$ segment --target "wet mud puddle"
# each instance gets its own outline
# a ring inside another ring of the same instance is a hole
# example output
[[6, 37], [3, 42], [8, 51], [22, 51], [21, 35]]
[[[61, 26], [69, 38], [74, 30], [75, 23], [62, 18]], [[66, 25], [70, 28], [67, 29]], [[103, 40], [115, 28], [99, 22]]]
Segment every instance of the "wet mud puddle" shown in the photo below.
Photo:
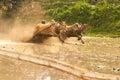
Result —
[[[86, 42], [85, 43], [84, 45], [80, 42], [75, 39], [77, 38], [70, 38], [63, 44], [58, 41], [58, 39], [54, 38], [47, 40], [43, 43], [35, 44], [31, 43], [27, 43], [9, 42], [1, 42], [0, 45], [0, 49], [5, 50], [22, 53], [27, 54], [34, 54], [34, 55], [47, 57], [68, 63], [78, 67], [87, 69], [93, 71], [103, 73], [118, 75], [120, 75], [120, 39], [118, 38], [102, 38], [86, 37], [82, 39]], [[19, 65], [18, 67], [19, 61], [15, 60], [11, 62], [7, 63], [9, 60], [5, 60], [6, 62], [6, 63], [2, 63], [5, 61], [0, 60], [0, 63], [3, 67], [0, 67], [1, 68], [0, 73], [1, 73], [5, 73], [6, 75], [6, 76], [10, 74], [12, 71], [15, 75], [15, 72], [20, 66]], [[25, 67], [24, 63], [25, 64], [26, 64], [25, 62], [21, 63], [22, 65], [21, 67], [22, 69], [23, 68], [23, 71], [22, 71], [20, 71], [21, 75], [22, 76], [27, 73], [22, 72], [25, 71], [23, 67], [22, 67], [23, 66]], [[73, 76], [73, 77], [69, 78], [66, 77], [66, 80], [76, 80], [78, 79]], [[46, 75], [48, 76], [44, 77], [44, 79], [43, 80], [46, 78], [52, 78], [48, 75], [46, 74], [48, 74], [51, 70], [51, 68], [49, 72], [49, 69], [48, 72], [44, 75]], [[13, 70], [5, 68], [5, 67], [9, 67], [7, 66], [13, 66]], [[28, 75], [34, 75], [35, 77], [35, 71], [32, 71], [34, 72]], [[58, 71], [58, 77], [60, 76], [64, 77], [61, 75], [59, 75], [59, 73], [63, 73]], [[36, 68], [36, 73], [39, 72], [39, 69]], [[54, 80], [58, 80], [62, 78], [55, 78], [57, 79], [52, 79]], [[9, 63], [14, 63], [14, 64], [15, 65], [9, 65]], [[28, 65], [25, 65], [28, 67], [31, 63], [28, 63]], [[4, 58], [5, 57], [0, 56], [3, 58], [0, 58], [4, 60]], [[15, 61], [18, 62], [18, 63], [15, 64]], [[2, 72], [2, 69], [4, 68], [4, 71]], [[57, 73], [57, 72], [53, 74], [53, 75]], [[19, 70], [19, 69], [18, 70], [18, 74], [19, 72]], [[8, 74], [6, 74], [7, 73], [8, 70]], [[4, 76], [1, 74], [0, 74], [0, 75]], [[24, 79], [25, 78], [21, 77], [22, 78]], [[38, 78], [34, 79], [37, 80], [37, 79]], [[29, 67], [32, 68], [34, 67]], [[42, 67], [41, 69], [43, 70]], [[45, 70], [48, 68], [44, 69]], [[32, 70], [31, 68], [30, 70]], [[67, 73], [66, 75], [68, 75]], [[17, 80], [19, 80], [18, 78]], [[32, 80], [34, 80], [33, 78]], [[29, 73], [29, 70], [28, 71]], [[12, 77], [12, 74], [11, 75]]]

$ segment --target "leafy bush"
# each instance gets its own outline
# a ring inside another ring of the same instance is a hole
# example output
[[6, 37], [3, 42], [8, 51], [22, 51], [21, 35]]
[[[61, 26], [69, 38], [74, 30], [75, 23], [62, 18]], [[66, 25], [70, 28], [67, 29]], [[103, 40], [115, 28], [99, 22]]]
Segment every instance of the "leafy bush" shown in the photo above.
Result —
[[61, 21], [59, 20], [64, 20], [70, 24], [77, 22], [81, 22], [85, 23], [88, 21], [85, 21], [89, 19], [88, 15], [89, 17], [90, 15], [91, 6], [88, 4], [84, 2], [80, 2], [80, 1], [76, 3], [74, 3], [72, 2], [68, 4], [67, 2], [62, 2], [62, 6], [59, 7], [59, 5], [56, 9], [56, 6], [52, 5], [55, 6], [51, 8], [53, 9], [49, 9], [47, 12], [48, 16], [49, 15], [56, 20]]
[[[83, 23], [87, 23], [89, 27], [90, 30], [87, 31], [96, 32], [102, 33], [100, 32], [106, 33], [104, 32], [108, 33], [112, 33], [117, 32], [119, 33], [120, 29], [120, 20], [119, 22], [120, 18], [120, 5], [116, 4], [120, 1], [117, 0], [113, 1], [112, 2], [108, 0], [109, 1], [102, 1], [97, 3], [96, 1], [96, 5], [92, 5], [84, 1], [79, 1], [75, 3], [72, 5], [68, 5], [68, 3], [64, 2], [59, 2], [59, 6], [58, 7], [58, 3], [54, 3], [56, 4], [52, 5], [52, 8], [47, 11], [47, 14], [56, 20], [60, 21], [62, 20], [63, 22], [63, 20], [67, 22], [68, 24], [72, 24], [76, 22], [81, 23], [81, 22]], [[73, 4], [71, 3], [69, 2], [69, 4]]]

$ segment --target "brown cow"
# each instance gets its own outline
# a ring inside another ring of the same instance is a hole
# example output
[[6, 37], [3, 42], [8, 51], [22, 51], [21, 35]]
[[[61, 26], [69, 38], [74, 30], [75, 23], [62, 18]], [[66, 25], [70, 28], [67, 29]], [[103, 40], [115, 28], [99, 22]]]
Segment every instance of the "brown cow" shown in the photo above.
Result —
[[47, 23], [44, 21], [40, 22], [42, 23], [37, 24], [37, 26], [35, 28], [32, 39], [30, 41], [34, 42], [39, 41], [37, 40], [43, 41], [43, 39], [44, 39], [51, 36], [57, 36], [58, 38], [60, 30], [65, 29], [64, 27], [66, 26], [65, 22], [61, 22], [61, 23], [56, 22], [53, 20], [52, 20]]
[[49, 35], [56, 35], [55, 30], [55, 28], [53, 27], [57, 26], [56, 22], [53, 20], [49, 21], [49, 22], [44, 24], [42, 23], [37, 24], [35, 28], [34, 35], [33, 33], [34, 37], [36, 34]]
[[82, 40], [81, 41], [84, 45], [84, 41], [82, 39], [82, 34], [84, 34], [86, 29], [86, 24], [80, 24], [80, 25], [77, 23], [75, 23], [75, 24], [69, 27], [65, 27], [67, 28], [65, 30], [61, 30], [59, 36], [59, 38], [63, 43], [64, 41], [67, 37], [78, 37], [78, 40]]

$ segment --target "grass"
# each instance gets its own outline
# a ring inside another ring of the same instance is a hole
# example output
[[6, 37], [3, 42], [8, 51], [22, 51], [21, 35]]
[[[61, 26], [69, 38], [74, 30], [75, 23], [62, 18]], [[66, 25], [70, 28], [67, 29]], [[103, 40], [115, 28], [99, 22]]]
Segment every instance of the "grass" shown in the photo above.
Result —
[[94, 30], [88, 30], [85, 35], [88, 36], [101, 37], [107, 37], [116, 38], [120, 37], [120, 32], [118, 32], [107, 30], [109, 31], [105, 30], [101, 30], [97, 29], [96, 30], [92, 29]]

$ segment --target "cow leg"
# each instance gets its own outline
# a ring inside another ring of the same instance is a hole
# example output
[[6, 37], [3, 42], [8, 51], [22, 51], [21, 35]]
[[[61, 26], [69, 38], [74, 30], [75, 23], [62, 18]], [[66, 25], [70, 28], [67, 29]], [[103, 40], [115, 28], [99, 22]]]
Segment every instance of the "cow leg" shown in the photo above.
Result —
[[81, 43], [84, 44], [84, 40], [83, 42], [82, 37], [79, 37], [78, 40], [81, 40]]
[[82, 44], [84, 44], [84, 41], [81, 39], [83, 38], [80, 39]]
[[82, 39], [82, 35], [78, 36], [80, 35], [77, 35], [79, 41], [80, 39], [81, 41], [81, 43], [84, 44], [84, 41]]
[[78, 35], [82, 37], [83, 37], [82, 33], [80, 34]]
[[53, 32], [54, 36], [53, 34], [54, 37], [59, 37], [59, 35], [57, 33]]
[[61, 30], [59, 34], [59, 38], [61, 42], [64, 42], [67, 37], [65, 31], [63, 30]]
[[81, 41], [82, 36], [81, 35], [77, 35], [79, 41], [80, 39]]
[[59, 39], [63, 44], [64, 42], [64, 41], [59, 35]]

